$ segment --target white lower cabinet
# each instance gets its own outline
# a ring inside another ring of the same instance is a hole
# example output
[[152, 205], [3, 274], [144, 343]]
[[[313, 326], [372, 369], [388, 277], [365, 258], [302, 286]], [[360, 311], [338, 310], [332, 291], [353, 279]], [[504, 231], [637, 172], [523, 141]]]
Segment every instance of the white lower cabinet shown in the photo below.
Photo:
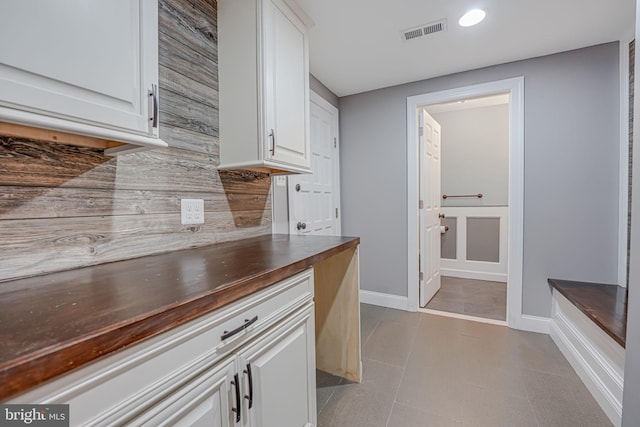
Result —
[[232, 358], [219, 363], [215, 366], [178, 390], [149, 410], [127, 424], [133, 426], [147, 425], [152, 426], [160, 426], [227, 427], [233, 425], [233, 414], [231, 410], [231, 398], [236, 369], [235, 359]]
[[219, 363], [182, 387], [127, 424], [133, 426], [204, 426], [227, 427], [231, 426], [270, 427], [295, 427], [314, 426], [316, 422], [315, 377], [315, 347], [313, 333], [314, 326], [313, 306], [309, 304], [273, 331], [244, 348], [231, 358]]
[[315, 355], [313, 307], [309, 307], [273, 332], [241, 352], [238, 358], [246, 380], [242, 383], [248, 391], [244, 407], [248, 423], [252, 427], [302, 427], [316, 424], [315, 369]]
[[14, 398], [7, 403], [66, 403], [70, 405], [70, 426], [204, 426], [227, 427], [307, 427], [316, 425], [314, 296], [313, 270], [309, 269], [176, 328], [88, 365]]

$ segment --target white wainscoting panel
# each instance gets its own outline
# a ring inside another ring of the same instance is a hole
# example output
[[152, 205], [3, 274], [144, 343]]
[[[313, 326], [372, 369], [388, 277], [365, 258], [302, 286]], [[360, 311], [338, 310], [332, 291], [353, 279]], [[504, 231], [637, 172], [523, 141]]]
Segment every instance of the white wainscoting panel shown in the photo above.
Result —
[[[475, 206], [473, 207], [442, 207], [441, 212], [448, 218], [456, 218], [456, 259], [441, 258], [440, 267], [442, 277], [443, 276], [492, 281], [507, 282], [508, 226], [508, 207], [491, 207]], [[499, 234], [499, 262], [491, 262], [467, 260], [467, 218], [499, 218], [500, 222]]]
[[624, 377], [625, 349], [617, 343], [562, 295], [554, 291], [550, 334], [552, 338], [611, 421], [616, 426], [621, 426], [621, 421]]

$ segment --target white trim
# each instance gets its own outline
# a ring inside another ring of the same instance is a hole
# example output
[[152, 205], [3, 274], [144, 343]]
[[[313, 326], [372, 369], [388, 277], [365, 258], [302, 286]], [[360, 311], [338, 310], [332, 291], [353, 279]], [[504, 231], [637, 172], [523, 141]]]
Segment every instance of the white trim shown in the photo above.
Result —
[[419, 308], [418, 312], [446, 317], [459, 319], [483, 323], [503, 326], [507, 326], [507, 322], [505, 321], [473, 316], [430, 309], [424, 308]]
[[[508, 206], [475, 206], [471, 207], [453, 206], [455, 207], [446, 206], [441, 208], [441, 212], [448, 218], [456, 221], [456, 259], [440, 258], [440, 267], [441, 275], [481, 280], [491, 280], [507, 282], [508, 250]], [[499, 250], [497, 262], [476, 261], [467, 259], [467, 231], [469, 218], [497, 218], [499, 222]]]
[[621, 426], [622, 404], [623, 394], [625, 353], [624, 349], [560, 294], [553, 291], [553, 311], [550, 334], [553, 340], [574, 369], [592, 395], [615, 426]]
[[360, 289], [360, 302], [363, 303], [379, 306], [407, 311], [407, 297], [403, 297], [395, 295], [364, 290]]
[[418, 174], [418, 116], [417, 110], [420, 106], [481, 96], [493, 95], [506, 92], [510, 93], [510, 101], [509, 105], [510, 121], [509, 154], [510, 158], [509, 177], [509, 223], [507, 307], [507, 320], [509, 327], [528, 330], [528, 326], [539, 327], [538, 322], [523, 318], [522, 309], [523, 222], [524, 202], [524, 76], [415, 96], [407, 97], [407, 225], [408, 239], [407, 265], [408, 279], [408, 310], [417, 312], [419, 299], [418, 274]]
[[629, 136], [628, 134], [629, 126], [629, 44], [633, 39], [633, 36], [627, 39], [620, 40], [619, 60], [620, 74], [620, 123], [619, 136], [620, 140], [619, 167], [619, 215], [618, 248], [618, 285], [626, 287], [627, 277], [627, 243], [628, 237], [627, 233], [628, 207], [628, 172], [629, 158], [628, 154], [629, 148]]
[[[288, 188], [288, 177], [284, 175], [273, 175], [271, 179], [271, 196], [272, 218], [272, 234], [289, 234], [289, 211]], [[276, 182], [281, 179], [284, 180], [283, 192], [285, 196], [281, 204], [276, 199], [276, 193], [278, 187], [281, 186]], [[281, 226], [286, 224], [286, 230], [283, 230]]]
[[522, 315], [520, 320], [519, 329], [532, 332], [547, 334], [550, 332], [550, 327], [551, 319], [544, 317], [529, 315]]
[[452, 268], [446, 268], [440, 267], [440, 273], [441, 277], [451, 277], [468, 279], [501, 282], [507, 282], [507, 274], [485, 272], [481, 271], [463, 270]]

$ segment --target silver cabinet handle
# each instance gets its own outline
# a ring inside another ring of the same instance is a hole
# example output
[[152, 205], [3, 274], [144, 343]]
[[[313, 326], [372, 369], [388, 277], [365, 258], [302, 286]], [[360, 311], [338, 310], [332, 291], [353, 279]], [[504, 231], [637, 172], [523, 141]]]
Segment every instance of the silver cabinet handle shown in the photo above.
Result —
[[151, 117], [148, 119], [151, 121], [153, 129], [158, 127], [158, 108], [159, 110], [158, 101], [158, 92], [156, 84], [152, 84], [152, 87], [149, 93], [152, 105], [151, 112]]
[[272, 144], [271, 149], [271, 155], [274, 155], [275, 153], [275, 145], [276, 139], [274, 129], [271, 129], [270, 132], [269, 136], [271, 139]]

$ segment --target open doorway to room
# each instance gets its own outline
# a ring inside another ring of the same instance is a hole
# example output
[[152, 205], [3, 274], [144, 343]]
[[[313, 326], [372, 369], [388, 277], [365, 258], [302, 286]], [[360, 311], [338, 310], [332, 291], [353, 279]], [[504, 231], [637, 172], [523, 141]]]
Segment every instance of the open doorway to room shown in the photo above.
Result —
[[[434, 244], [440, 246], [433, 261], [439, 264], [440, 287], [434, 295], [432, 286], [430, 291], [421, 289], [420, 307], [432, 313], [474, 317], [506, 323], [508, 220], [509, 134], [509, 93], [499, 94], [429, 105], [422, 108], [427, 131], [423, 133], [424, 145], [429, 146], [429, 129], [434, 128], [440, 129], [430, 140], [439, 139], [439, 164], [435, 171], [439, 176], [435, 177], [423, 168], [429, 167], [425, 159], [420, 163], [421, 188], [439, 184], [438, 201], [438, 214]], [[419, 252], [428, 254], [421, 238]], [[421, 158], [430, 158], [432, 154], [426, 153]]]
[[407, 98], [408, 206], [418, 206], [418, 216], [412, 209], [408, 217], [409, 263], [409, 308], [442, 311], [456, 317], [481, 319], [491, 323], [506, 324], [516, 328], [521, 324], [523, 204], [523, 78], [504, 80]]

